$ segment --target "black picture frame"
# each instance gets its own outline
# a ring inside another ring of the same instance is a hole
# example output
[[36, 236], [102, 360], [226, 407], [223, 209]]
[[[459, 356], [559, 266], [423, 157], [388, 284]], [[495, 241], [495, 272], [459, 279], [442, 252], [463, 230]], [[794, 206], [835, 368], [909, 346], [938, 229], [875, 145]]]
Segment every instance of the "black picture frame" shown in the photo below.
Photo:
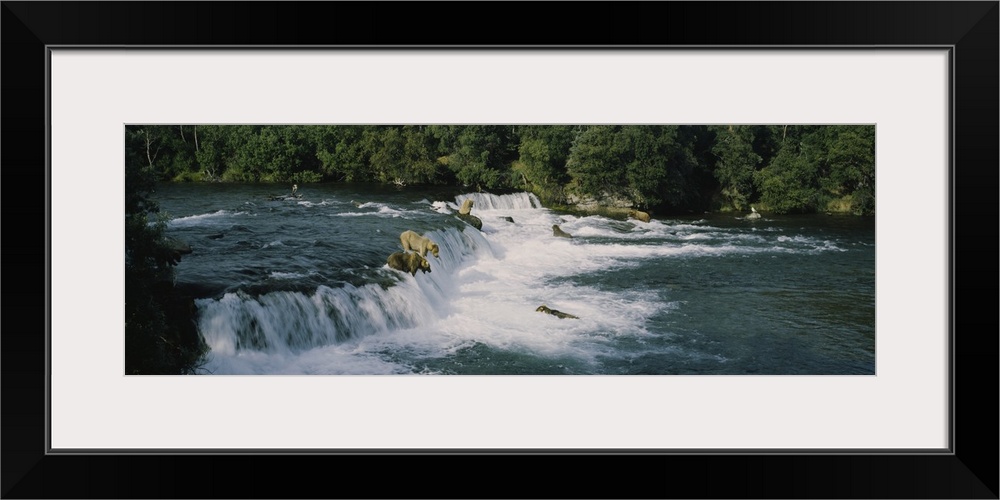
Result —
[[[508, 2], [4, 2], [2, 7], [3, 147], [0, 154], [7, 179], [4, 204], [8, 235], [3, 257], [15, 269], [43, 269], [44, 276], [19, 273], [4, 295], [5, 329], [2, 338], [2, 493], [4, 498], [167, 498], [458, 497], [671, 498], [998, 498], [997, 303], [998, 111], [999, 2], [588, 2], [547, 4]], [[49, 454], [46, 449], [49, 238], [47, 182], [47, 46], [83, 46], [546, 46], [656, 47], [661, 46], [818, 47], [949, 46], [953, 56], [951, 255], [952, 450], [945, 454], [768, 454], [492, 453], [228, 454]], [[359, 480], [373, 472], [384, 477], [376, 482]]]

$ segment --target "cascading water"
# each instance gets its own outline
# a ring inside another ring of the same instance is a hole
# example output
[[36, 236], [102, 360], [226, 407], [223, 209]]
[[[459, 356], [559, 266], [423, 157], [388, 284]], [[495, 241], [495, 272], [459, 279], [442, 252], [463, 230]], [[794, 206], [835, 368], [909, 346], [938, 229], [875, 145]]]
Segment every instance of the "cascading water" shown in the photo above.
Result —
[[502, 195], [496, 195], [489, 193], [469, 193], [456, 196], [456, 208], [461, 206], [466, 199], [473, 200], [473, 210], [507, 210], [538, 209], [543, 207], [537, 196], [532, 193], [522, 192]]
[[252, 350], [287, 353], [341, 342], [349, 339], [427, 324], [447, 313], [450, 299], [455, 292], [454, 274], [464, 261], [481, 253], [492, 254], [490, 243], [476, 230], [448, 228], [423, 234], [439, 245], [439, 256], [428, 255], [432, 272], [413, 275], [385, 267], [384, 272], [398, 279], [395, 285], [368, 284], [359, 287], [346, 283], [339, 287], [320, 286], [312, 295], [297, 292], [275, 291], [255, 297], [241, 291], [226, 293], [220, 300], [206, 299], [197, 301], [200, 311], [198, 325], [213, 352], [232, 355], [241, 350]]

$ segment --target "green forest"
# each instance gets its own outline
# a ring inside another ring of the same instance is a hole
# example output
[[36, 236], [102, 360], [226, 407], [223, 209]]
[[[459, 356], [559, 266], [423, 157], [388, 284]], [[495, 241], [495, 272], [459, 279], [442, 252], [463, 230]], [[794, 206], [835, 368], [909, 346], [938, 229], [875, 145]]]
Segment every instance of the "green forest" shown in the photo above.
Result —
[[273, 182], [277, 183], [370, 182], [401, 185], [455, 185], [478, 191], [526, 190], [534, 193], [549, 207], [572, 206], [582, 202], [636, 207], [660, 215], [696, 212], [747, 211], [752, 203], [757, 210], [776, 214], [816, 212], [873, 215], [875, 207], [875, 125], [161, 125], [149, 126], [129, 125], [126, 129], [126, 153], [161, 182]]

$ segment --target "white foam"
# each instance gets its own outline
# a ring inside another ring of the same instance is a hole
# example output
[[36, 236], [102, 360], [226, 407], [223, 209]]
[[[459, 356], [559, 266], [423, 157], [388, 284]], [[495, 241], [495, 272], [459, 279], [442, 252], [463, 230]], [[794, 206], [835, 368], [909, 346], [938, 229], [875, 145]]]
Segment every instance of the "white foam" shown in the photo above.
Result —
[[319, 202], [315, 202], [306, 200], [302, 200], [297, 202], [298, 205], [306, 207], [323, 207], [332, 205], [333, 203], [327, 200], [323, 200]]
[[286, 272], [272, 271], [268, 276], [273, 279], [293, 280], [307, 277], [307, 274], [292, 272]]
[[444, 214], [448, 214], [453, 213], [454, 209], [450, 207], [448, 203], [443, 201], [434, 201], [431, 205], [436, 212]]
[[327, 214], [332, 217], [348, 217], [369, 216], [398, 218], [410, 215], [422, 214], [422, 211], [412, 210], [404, 210], [392, 207], [384, 203], [372, 202], [368, 202], [356, 206], [357, 208], [366, 209], [376, 209], [376, 211], [331, 213], [333, 214]]
[[168, 221], [168, 226], [173, 227], [187, 227], [209, 223], [215, 219], [249, 215], [248, 213], [240, 211], [236, 212], [225, 210], [219, 210], [215, 212], [176, 218]]

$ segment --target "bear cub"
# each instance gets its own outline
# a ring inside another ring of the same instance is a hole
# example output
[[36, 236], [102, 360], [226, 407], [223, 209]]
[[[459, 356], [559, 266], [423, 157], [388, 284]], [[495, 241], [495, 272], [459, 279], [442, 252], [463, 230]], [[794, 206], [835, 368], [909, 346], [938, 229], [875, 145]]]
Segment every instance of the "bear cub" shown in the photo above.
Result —
[[402, 271], [407, 272], [414, 276], [418, 270], [425, 272], [431, 272], [430, 265], [426, 259], [418, 254], [412, 253], [397, 252], [390, 255], [387, 262], [390, 268]]

